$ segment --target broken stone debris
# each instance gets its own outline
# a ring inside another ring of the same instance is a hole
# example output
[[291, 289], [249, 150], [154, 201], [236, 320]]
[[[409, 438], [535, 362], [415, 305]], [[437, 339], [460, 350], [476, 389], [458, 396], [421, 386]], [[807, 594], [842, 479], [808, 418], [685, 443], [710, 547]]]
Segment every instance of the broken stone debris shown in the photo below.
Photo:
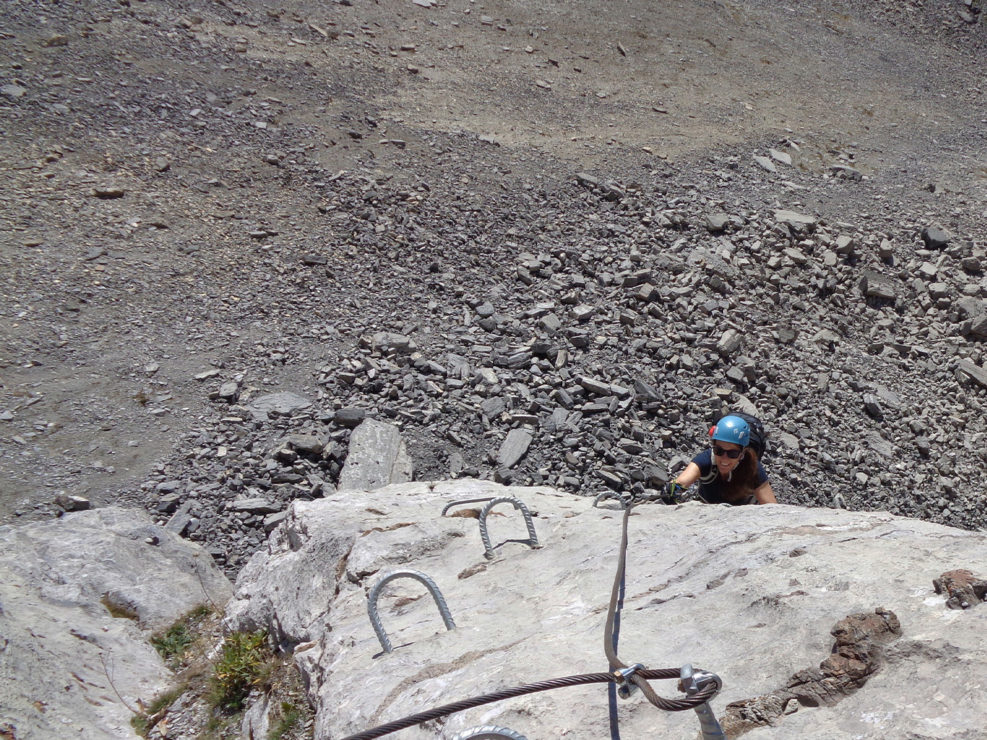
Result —
[[975, 576], [969, 569], [958, 569], [944, 573], [933, 581], [936, 594], [943, 594], [947, 597], [946, 604], [950, 609], [968, 609], [987, 599], [987, 580]]
[[262, 396], [253, 400], [248, 407], [255, 419], [266, 420], [272, 416], [287, 416], [311, 406], [311, 401], [297, 394], [290, 392], [280, 392]]
[[513, 468], [524, 456], [527, 452], [533, 439], [531, 432], [525, 429], [518, 428], [510, 430], [501, 447], [497, 455], [497, 464], [502, 467]]
[[[605, 489], [651, 496], [660, 471], [704, 446], [703, 431], [716, 415], [741, 407], [761, 417], [780, 443], [768, 469], [781, 501], [830, 506], [834, 487], [848, 508], [882, 508], [961, 526], [984, 526], [984, 514], [975, 493], [982, 473], [974, 455], [958, 455], [947, 477], [939, 460], [987, 428], [969, 409], [981, 387], [987, 320], [980, 270], [986, 258], [982, 244], [955, 236], [941, 249], [920, 237], [928, 223], [829, 220], [782, 196], [770, 211], [715, 197], [711, 189], [654, 191], [604, 173], [579, 172], [564, 205], [581, 214], [566, 239], [539, 227], [538, 239], [517, 240], [539, 221], [517, 225], [501, 242], [453, 208], [449, 228], [498, 257], [498, 279], [490, 287], [466, 280], [454, 261], [431, 254], [421, 266], [422, 289], [428, 284], [427, 316], [395, 316], [367, 303], [347, 321], [357, 346], [336, 347], [315, 375], [318, 391], [302, 393], [311, 406], [259, 412], [251, 378], [193, 433], [190, 451], [150, 478], [148, 486], [180, 474], [187, 482], [181, 499], [195, 498], [185, 529], [194, 540], [214, 536], [231, 572], [265, 539], [264, 514], [225, 512], [226, 501], [260, 496], [284, 508], [293, 500], [332, 493], [347, 459], [351, 431], [369, 415], [399, 427], [414, 453], [420, 476], [463, 475], [561, 487], [574, 493], [593, 494]], [[362, 240], [372, 240], [390, 207], [378, 206], [379, 224], [352, 219], [370, 192], [381, 198], [388, 188], [352, 174], [335, 179], [334, 210]], [[499, 442], [520, 427], [533, 434], [525, 454], [510, 468], [498, 462]], [[289, 433], [313, 434], [325, 442], [322, 454], [285, 450], [280, 441]], [[763, 179], [763, 170], [742, 156], [721, 161], [723, 176]], [[885, 453], [862, 441], [872, 430], [884, 436], [906, 468], [888, 472]], [[900, 390], [904, 402], [893, 411], [876, 391], [877, 379]], [[422, 221], [441, 222], [418, 191], [409, 192]], [[260, 353], [263, 362], [285, 362], [288, 352], [272, 343]], [[813, 187], [813, 175], [793, 168], [785, 177]], [[815, 425], [802, 423], [795, 409], [814, 409]], [[391, 220], [389, 227], [410, 240], [414, 235]], [[334, 327], [312, 333], [338, 339]], [[949, 415], [937, 408], [944, 398], [952, 405]]]

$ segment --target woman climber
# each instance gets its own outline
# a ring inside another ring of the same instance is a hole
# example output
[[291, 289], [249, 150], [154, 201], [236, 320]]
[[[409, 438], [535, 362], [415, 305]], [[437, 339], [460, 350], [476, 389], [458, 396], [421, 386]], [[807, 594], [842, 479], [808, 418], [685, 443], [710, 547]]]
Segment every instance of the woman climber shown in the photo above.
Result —
[[684, 491], [698, 481], [698, 495], [704, 502], [736, 505], [777, 503], [766, 472], [760, 462], [758, 453], [751, 444], [751, 426], [745, 419], [735, 415], [726, 415], [710, 429], [711, 447], [696, 455], [683, 472], [668, 484], [663, 500], [667, 503], [678, 503]]

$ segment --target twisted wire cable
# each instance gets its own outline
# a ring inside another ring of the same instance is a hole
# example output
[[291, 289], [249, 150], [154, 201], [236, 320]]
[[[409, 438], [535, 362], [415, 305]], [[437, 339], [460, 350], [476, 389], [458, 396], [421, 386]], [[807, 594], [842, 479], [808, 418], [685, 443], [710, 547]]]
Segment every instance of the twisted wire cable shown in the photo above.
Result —
[[[597, 683], [613, 682], [617, 679], [612, 673], [592, 673], [557, 678], [519, 686], [444, 705], [372, 728], [346, 737], [341, 740], [372, 740], [422, 723], [486, 704], [534, 693], [555, 689]], [[637, 673], [642, 679], [678, 679], [680, 675], [680, 668], [646, 669]], [[688, 709], [699, 703], [707, 701], [717, 690], [714, 686], [683, 702], [689, 704], [681, 709]]]
[[[621, 541], [619, 549], [618, 566], [613, 585], [606, 623], [604, 639], [604, 650], [612, 672], [629, 667], [617, 655], [613, 645], [613, 635], [620, 585], [625, 569], [628, 538], [628, 523], [630, 514], [633, 508], [633, 504], [624, 509]], [[682, 699], [670, 699], [659, 696], [647, 682], [649, 671], [637, 671], [630, 675], [629, 680], [634, 683], [654, 706], [666, 711], [683, 711], [701, 706], [716, 691], [706, 692]], [[664, 676], [670, 678], [678, 678], [680, 672], [676, 671], [674, 676]]]
[[617, 571], [614, 581], [605, 629], [604, 650], [612, 672], [574, 675], [523, 685], [444, 705], [375, 727], [346, 737], [341, 740], [372, 740], [419, 724], [483, 705], [538, 692], [580, 685], [628, 680], [634, 683], [654, 706], [666, 711], [683, 711], [700, 707], [717, 693], [719, 686], [712, 684], [685, 699], [670, 699], [659, 696], [649, 684], [647, 680], [677, 679], [681, 677], [681, 668], [655, 669], [641, 669], [633, 671], [625, 680], [619, 670], [629, 668], [617, 655], [613, 643], [619, 588], [625, 572], [629, 516], [635, 504], [631, 503], [624, 510]]

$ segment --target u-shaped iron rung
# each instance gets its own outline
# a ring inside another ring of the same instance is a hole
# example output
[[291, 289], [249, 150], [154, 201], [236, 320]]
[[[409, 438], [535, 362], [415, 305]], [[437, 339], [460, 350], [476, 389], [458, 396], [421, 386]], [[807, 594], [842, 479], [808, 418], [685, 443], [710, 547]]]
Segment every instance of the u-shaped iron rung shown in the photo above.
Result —
[[410, 570], [401, 570], [389, 573], [380, 579], [372, 588], [368, 597], [368, 614], [373, 627], [384, 652], [392, 652], [393, 648], [380, 620], [377, 605], [378, 596], [384, 585], [398, 578], [412, 578], [424, 584], [435, 601], [447, 630], [451, 630], [456, 627], [448, 607], [438, 587], [430, 577], [420, 571]]
[[446, 504], [442, 510], [441, 516], [444, 517], [449, 510], [454, 507], [470, 503], [474, 503], [491, 501], [494, 497], [484, 497], [482, 498], [478, 498], [453, 501]]
[[601, 501], [609, 499], [615, 499], [620, 505], [622, 509], [626, 509], [632, 501], [632, 497], [628, 494], [609, 490], [602, 492], [595, 497], [593, 503], [593, 508], [598, 508], [598, 505]]
[[479, 517], [480, 534], [484, 545], [486, 559], [493, 559], [494, 553], [487, 529], [486, 518], [491, 509], [499, 503], [510, 503], [523, 514], [529, 537], [527, 543], [533, 548], [540, 548], [530, 512], [523, 502], [513, 497], [499, 497], [493, 499], [482, 508]]
[[491, 725], [485, 725], [472, 728], [463, 731], [454, 736], [453, 740], [497, 740], [506, 738], [508, 740], [527, 740], [523, 735], [508, 728]]

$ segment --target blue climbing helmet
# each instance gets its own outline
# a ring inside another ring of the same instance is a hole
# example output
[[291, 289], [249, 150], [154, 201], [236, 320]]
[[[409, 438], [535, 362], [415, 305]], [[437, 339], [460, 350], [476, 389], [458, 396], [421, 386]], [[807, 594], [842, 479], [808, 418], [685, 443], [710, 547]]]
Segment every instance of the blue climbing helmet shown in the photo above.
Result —
[[710, 435], [712, 440], [726, 442], [736, 444], [746, 448], [750, 441], [751, 430], [748, 422], [738, 416], [732, 415], [727, 415], [718, 421], [716, 425], [711, 428]]

